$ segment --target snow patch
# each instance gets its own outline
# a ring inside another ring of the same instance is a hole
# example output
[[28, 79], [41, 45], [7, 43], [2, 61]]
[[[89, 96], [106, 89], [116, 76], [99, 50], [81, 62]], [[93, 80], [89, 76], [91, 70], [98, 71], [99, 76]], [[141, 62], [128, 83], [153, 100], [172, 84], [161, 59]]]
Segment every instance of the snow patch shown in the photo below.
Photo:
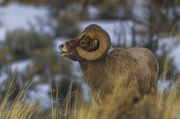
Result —
[[5, 36], [6, 36], [7, 29], [3, 28], [0, 27], [0, 42], [5, 40]]
[[40, 84], [38, 85], [37, 85], [35, 89], [29, 92], [28, 99], [25, 101], [28, 103], [32, 103], [36, 101], [38, 101], [40, 106], [43, 110], [46, 109], [52, 108], [51, 107], [52, 101], [49, 95], [48, 94], [50, 90], [50, 86], [47, 84]]
[[180, 52], [180, 37], [167, 37], [165, 38], [161, 38], [159, 41], [158, 45], [158, 49], [156, 53], [157, 53], [157, 55], [161, 56], [164, 52], [168, 53], [168, 54], [170, 58], [171, 60], [172, 58], [172, 62], [174, 65], [175, 67], [176, 65], [177, 71], [180, 71], [180, 54], [179, 56]]
[[36, 24], [36, 22], [35, 18], [45, 18], [47, 15], [47, 10], [45, 8], [41, 7], [35, 7], [33, 6], [15, 3], [11, 3], [6, 6], [1, 6], [0, 9], [0, 14], [1, 18], [0, 18], [3, 25], [7, 27], [9, 29], [14, 29], [18, 27], [23, 28], [29, 28], [28, 24]]
[[99, 13], [97, 8], [93, 6], [89, 6], [87, 10], [88, 12], [89, 18], [92, 19], [96, 18], [98, 14]]
[[44, 93], [48, 93], [50, 90], [50, 86], [47, 84], [41, 84], [37, 86], [36, 89], [38, 91], [40, 91]]
[[171, 51], [170, 56], [172, 59], [174, 65], [176, 66], [178, 72], [179, 70], [180, 72], [180, 45], [178, 46]]
[[158, 46], [157, 55], [162, 55], [162, 54], [164, 51], [168, 53], [172, 51], [170, 50], [172, 50], [177, 46], [178, 46], [180, 42], [180, 38], [178, 37], [167, 37], [165, 38], [161, 38], [158, 43]]
[[7, 80], [8, 76], [6, 73], [2, 72], [1, 74], [0, 72], [0, 85], [1, 85]]
[[170, 90], [172, 82], [169, 80], [158, 80], [158, 92], [160, 93], [164, 93], [162, 92], [166, 91]]
[[82, 85], [82, 89], [83, 93], [82, 91], [83, 95], [83, 99], [88, 102], [90, 102], [92, 97], [91, 97], [90, 93], [90, 89], [88, 85], [84, 83]]
[[[15, 3], [9, 3], [9, 4], [5, 6], [1, 6], [0, 9], [0, 20], [2, 25], [1, 27], [7, 30], [3, 30], [3, 34], [7, 33], [4, 31], [9, 31], [17, 29], [21, 29], [30, 30], [32, 29], [37, 31], [38, 32], [42, 32], [47, 33], [51, 35], [53, 35], [53, 30], [47, 24], [50, 20], [48, 16], [48, 10], [46, 7], [38, 6], [27, 5], [23, 4]], [[4, 39], [5, 36], [4, 35], [0, 35], [0, 40], [1, 39]], [[0, 29], [0, 34], [1, 34], [2, 31]]]
[[33, 64], [34, 63], [30, 60], [20, 60], [22, 61], [18, 61], [10, 65], [9, 66], [9, 67], [12, 72], [22, 72], [26, 71], [27, 68], [32, 66]]

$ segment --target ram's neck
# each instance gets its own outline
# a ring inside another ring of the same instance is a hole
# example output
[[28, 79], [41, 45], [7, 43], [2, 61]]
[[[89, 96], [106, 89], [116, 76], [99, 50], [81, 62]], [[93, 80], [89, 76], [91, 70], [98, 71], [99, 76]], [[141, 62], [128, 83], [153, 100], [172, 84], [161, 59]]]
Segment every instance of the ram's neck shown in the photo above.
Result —
[[[98, 74], [104, 72], [101, 70], [104, 70], [100, 68], [102, 68], [101, 65], [103, 61], [103, 60], [99, 61], [81, 61], [80, 64], [82, 70], [84, 74], [84, 78], [87, 80], [89, 80], [93, 78], [98, 78], [96, 77], [100, 78], [98, 76], [100, 75]], [[92, 79], [94, 80], [96, 79]]]
[[[84, 61], [80, 62], [80, 65], [82, 69], [84, 75], [84, 79], [86, 80], [90, 87], [93, 93], [95, 92], [99, 92], [99, 90], [104, 90], [107, 94], [109, 90], [110, 92], [110, 88], [111, 88], [109, 84], [110, 84], [109, 81], [110, 81], [107, 74], [106, 69], [102, 68], [103, 65], [106, 65], [106, 63], [104, 59], [97, 61]], [[104, 78], [105, 77], [107, 78]], [[105, 91], [106, 90], [108, 91]]]
[[[89, 73], [86, 75], [91, 75], [93, 73], [98, 74], [96, 73], [100, 73], [100, 71], [103, 72], [105, 71], [101, 71], [104, 69], [102, 69], [102, 65], [105, 65], [106, 64], [106, 60], [104, 58], [96, 61], [89, 61], [85, 60], [80, 62], [80, 67], [81, 65], [82, 71], [85, 73]], [[102, 70], [99, 70], [100, 69]]]

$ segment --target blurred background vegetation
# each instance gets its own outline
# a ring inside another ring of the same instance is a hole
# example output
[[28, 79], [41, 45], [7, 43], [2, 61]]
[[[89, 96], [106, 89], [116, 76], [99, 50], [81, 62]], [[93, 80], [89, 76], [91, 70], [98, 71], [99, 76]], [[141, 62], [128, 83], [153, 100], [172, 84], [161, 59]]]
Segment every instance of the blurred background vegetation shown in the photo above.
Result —
[[[27, 97], [31, 97], [33, 92], [38, 88], [38, 85], [44, 85], [50, 88], [47, 92], [47, 95], [52, 96], [56, 105], [61, 103], [66, 97], [70, 85], [72, 85], [72, 92], [83, 92], [82, 95], [89, 95], [87, 92], [81, 90], [87, 90], [88, 87], [84, 88], [85, 83], [81, 74], [81, 70], [71, 61], [59, 55], [57, 48], [60, 43], [77, 36], [82, 31], [82, 23], [87, 25], [93, 21], [93, 23], [100, 23], [100, 26], [104, 22], [113, 23], [118, 21], [119, 25], [114, 27], [114, 34], [117, 39], [113, 39], [112, 46], [113, 48], [120, 47], [144, 46], [152, 50], [157, 57], [160, 65], [159, 80], [164, 79], [173, 80], [178, 79], [180, 66], [173, 63], [170, 53], [175, 47], [179, 47], [180, 41], [180, 0], [2, 0], [0, 3], [0, 34], [2, 34], [1, 29], [5, 28], [3, 17], [3, 8], [9, 7], [10, 5], [29, 6], [33, 6], [34, 8], [43, 7], [47, 12], [47, 18], [41, 18], [35, 17], [37, 24], [41, 26], [38, 31], [35, 24], [28, 23], [29, 29], [23, 28], [8, 29], [4, 38], [0, 42], [0, 90], [1, 94], [0, 98], [2, 101], [6, 92], [7, 85], [9, 80], [13, 80], [12, 87], [13, 92], [9, 97], [9, 102], [15, 99], [19, 91], [23, 90], [27, 92]], [[44, 25], [51, 29], [51, 31], [44, 32]], [[16, 17], [17, 20], [14, 22], [18, 22], [18, 15], [16, 16], [16, 8], [13, 13]], [[125, 31], [130, 23], [129, 32]], [[106, 30], [111, 29], [107, 24]], [[127, 21], [127, 25], [121, 24]], [[84, 99], [88, 99], [86, 96], [83, 96]], [[164, 44], [168, 38], [170, 40]], [[30, 87], [25, 86], [30, 83]], [[131, 39], [129, 41], [125, 38]]]

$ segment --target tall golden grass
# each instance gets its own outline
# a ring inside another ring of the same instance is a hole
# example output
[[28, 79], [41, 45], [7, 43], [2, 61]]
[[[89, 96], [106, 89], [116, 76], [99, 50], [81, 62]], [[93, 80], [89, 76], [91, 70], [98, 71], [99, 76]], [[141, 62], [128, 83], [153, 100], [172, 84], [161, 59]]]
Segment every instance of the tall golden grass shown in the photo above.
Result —
[[68, 96], [62, 106], [64, 108], [58, 107], [53, 107], [48, 111], [44, 112], [40, 110], [39, 106], [37, 104], [33, 104], [29, 105], [25, 103], [24, 102], [24, 93], [20, 92], [15, 100], [9, 104], [8, 99], [8, 94], [11, 93], [7, 91], [5, 98], [0, 102], [0, 118], [5, 119], [42, 119], [40, 118], [47, 119], [179, 119], [178, 116], [180, 116], [180, 93], [178, 85], [169, 92], [164, 93], [156, 95], [155, 97], [151, 96], [145, 96], [140, 100], [135, 102], [134, 98], [138, 97], [138, 93], [132, 88], [128, 89], [128, 90], [121, 87], [116, 88], [113, 93], [112, 95], [111, 95], [104, 101], [99, 105], [89, 105], [78, 101], [78, 97], [73, 106], [70, 101], [70, 96]]

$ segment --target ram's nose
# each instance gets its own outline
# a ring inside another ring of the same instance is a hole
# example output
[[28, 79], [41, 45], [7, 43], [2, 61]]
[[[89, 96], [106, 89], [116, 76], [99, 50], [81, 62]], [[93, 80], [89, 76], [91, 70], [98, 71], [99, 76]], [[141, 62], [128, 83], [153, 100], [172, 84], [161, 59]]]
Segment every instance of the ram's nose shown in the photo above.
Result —
[[64, 44], [60, 44], [62, 45], [59, 45], [59, 50], [62, 50], [64, 46]]
[[67, 48], [67, 44], [65, 43], [60, 45], [59, 46], [60, 54], [64, 55], [65, 54], [68, 52]]
[[64, 44], [60, 44], [62, 45], [58, 45], [60, 46], [58, 47], [60, 51], [60, 53], [62, 56], [64, 52], [63, 51]]

